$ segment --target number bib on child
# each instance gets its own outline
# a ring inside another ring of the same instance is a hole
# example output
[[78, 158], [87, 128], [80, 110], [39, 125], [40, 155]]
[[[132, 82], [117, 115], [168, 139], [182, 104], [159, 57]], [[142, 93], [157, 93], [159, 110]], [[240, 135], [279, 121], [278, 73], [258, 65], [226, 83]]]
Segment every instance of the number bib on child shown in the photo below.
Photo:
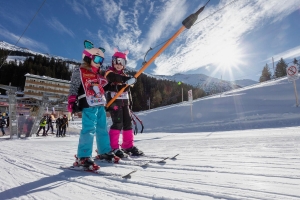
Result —
[[94, 74], [87, 70], [88, 69], [80, 68], [81, 81], [85, 92], [86, 100], [89, 106], [93, 106], [104, 105], [106, 104], [106, 99], [104, 93], [103, 87], [107, 84], [107, 80], [102, 76], [98, 74]]
[[[129, 95], [128, 92], [124, 92], [118, 97], [116, 98], [118, 99], [129, 99]], [[118, 93], [114, 92], [110, 92], [111, 94], [111, 98], [112, 98]]]

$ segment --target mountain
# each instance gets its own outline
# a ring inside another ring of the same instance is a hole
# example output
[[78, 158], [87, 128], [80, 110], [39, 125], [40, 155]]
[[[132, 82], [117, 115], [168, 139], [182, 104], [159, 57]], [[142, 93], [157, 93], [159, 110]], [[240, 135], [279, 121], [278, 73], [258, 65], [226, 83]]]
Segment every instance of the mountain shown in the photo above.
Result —
[[[33, 55], [39, 55], [44, 56], [49, 58], [53, 57], [55, 60], [59, 60], [71, 62], [79, 63], [81, 62], [73, 59], [65, 58], [60, 56], [52, 55], [48, 53], [41, 53], [33, 51], [27, 48], [15, 46], [15, 45], [8, 43], [4, 41], [0, 41], [0, 49], [3, 49], [11, 51], [15, 51], [19, 52], [26, 53]], [[14, 58], [18, 60], [19, 59], [21, 60], [25, 58], [23, 56], [19, 56], [17, 57], [22, 57], [24, 58], [16, 58], [13, 56], [9, 56], [8, 60], [9, 59], [13, 59], [14, 61]]]
[[233, 82], [222, 80], [215, 78], [202, 74], [181, 74], [179, 73], [172, 76], [161, 75], [157, 75], [157, 77], [163, 78], [176, 81], [178, 82], [182, 82], [193, 86], [196, 87], [202, 88], [206, 93], [211, 94], [228, 91], [234, 89], [236, 89], [242, 87]]
[[238, 85], [242, 87], [244, 87], [255, 84], [259, 83], [259, 82], [251, 80], [252, 79], [241, 79], [243, 80], [238, 80], [232, 81], [232, 83]]

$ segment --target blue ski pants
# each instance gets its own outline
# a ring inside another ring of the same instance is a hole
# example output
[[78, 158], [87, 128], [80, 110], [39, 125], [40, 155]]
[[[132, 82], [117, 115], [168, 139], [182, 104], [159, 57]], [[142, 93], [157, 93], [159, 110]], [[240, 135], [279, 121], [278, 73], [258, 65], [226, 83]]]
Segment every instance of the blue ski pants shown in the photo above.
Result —
[[104, 106], [97, 106], [99, 107], [94, 107], [84, 108], [82, 112], [82, 129], [80, 133], [78, 148], [77, 153], [78, 158], [87, 157], [91, 157], [93, 148], [94, 135], [96, 135], [96, 141], [98, 152], [98, 154], [102, 154], [107, 153], [111, 151], [109, 135], [107, 129], [106, 115], [105, 108]]

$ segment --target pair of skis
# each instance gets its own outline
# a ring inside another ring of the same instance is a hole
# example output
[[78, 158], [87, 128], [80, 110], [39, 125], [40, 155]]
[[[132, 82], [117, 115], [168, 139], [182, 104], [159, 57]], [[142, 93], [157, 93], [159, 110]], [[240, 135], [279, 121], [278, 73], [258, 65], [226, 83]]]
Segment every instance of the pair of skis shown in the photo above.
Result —
[[[177, 154], [172, 157], [163, 157], [151, 155], [137, 156], [132, 156], [124, 160], [120, 159], [116, 162], [96, 159], [95, 160], [100, 162], [107, 163], [125, 165], [137, 166], [141, 167], [145, 167], [150, 163], [165, 163], [167, 159], [172, 159], [174, 160], [180, 154]], [[101, 169], [97, 170], [90, 170], [82, 166], [61, 166], [62, 169], [68, 169], [78, 171], [82, 171], [94, 173], [101, 176], [109, 176], [122, 178], [126, 179], [130, 179], [132, 174], [138, 171], [135, 169], [127, 173], [123, 174], [113, 173], [101, 171]], [[136, 158], [142, 158], [141, 160], [137, 160]], [[148, 158], [146, 159], [143, 158]]]

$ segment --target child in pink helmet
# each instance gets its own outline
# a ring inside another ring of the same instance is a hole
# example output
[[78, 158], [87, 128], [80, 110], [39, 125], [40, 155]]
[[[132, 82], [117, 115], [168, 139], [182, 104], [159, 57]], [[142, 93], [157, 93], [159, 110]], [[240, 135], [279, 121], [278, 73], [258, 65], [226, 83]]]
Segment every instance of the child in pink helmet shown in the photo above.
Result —
[[[134, 133], [132, 127], [130, 109], [130, 102], [129, 98], [130, 94], [130, 87], [127, 87], [123, 93], [112, 103], [108, 109], [110, 113], [113, 123], [110, 128], [109, 132], [110, 140], [110, 144], [116, 156], [121, 158], [126, 157], [129, 155], [138, 156], [144, 155], [142, 151], [137, 148], [134, 144]], [[107, 100], [108, 102], [115, 96], [117, 92], [127, 84], [131, 84], [136, 82], [136, 79], [125, 74], [124, 70], [127, 63], [127, 59], [128, 51], [120, 52], [115, 48], [115, 52], [112, 58], [112, 65], [106, 72], [104, 76], [107, 79], [108, 83], [105, 87], [105, 91], [107, 92]], [[121, 130], [123, 135], [123, 140], [120, 149], [119, 144], [119, 138]]]
[[[112, 161], [119, 158], [114, 155], [110, 146], [110, 141], [107, 129], [105, 106], [106, 103], [105, 92], [103, 88], [107, 83], [106, 79], [100, 75], [99, 71], [104, 59], [104, 54], [105, 50], [102, 48], [95, 48], [91, 42], [86, 40], [84, 43], [85, 48], [82, 55], [83, 61], [80, 67], [74, 68], [72, 75], [68, 100], [68, 108], [69, 112], [73, 111], [75, 104], [82, 112], [82, 129], [80, 134], [76, 160], [74, 164], [76, 166], [81, 165], [91, 170], [95, 170], [99, 169], [92, 158], [92, 152], [94, 137], [96, 134], [96, 141], [98, 152], [98, 158]], [[78, 105], [74, 102], [78, 101]]]

